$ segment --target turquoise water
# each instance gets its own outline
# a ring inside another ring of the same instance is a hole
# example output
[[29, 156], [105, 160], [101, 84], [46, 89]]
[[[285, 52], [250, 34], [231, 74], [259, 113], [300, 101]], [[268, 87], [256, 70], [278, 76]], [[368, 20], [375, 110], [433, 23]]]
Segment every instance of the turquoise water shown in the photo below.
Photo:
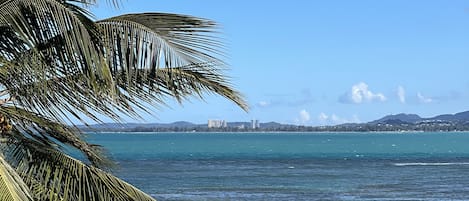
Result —
[[110, 156], [119, 163], [120, 168], [114, 173], [160, 200], [469, 200], [469, 153], [469, 133], [298, 133], [193, 133], [123, 134], [89, 134], [89, 142], [103, 145], [108, 151]]

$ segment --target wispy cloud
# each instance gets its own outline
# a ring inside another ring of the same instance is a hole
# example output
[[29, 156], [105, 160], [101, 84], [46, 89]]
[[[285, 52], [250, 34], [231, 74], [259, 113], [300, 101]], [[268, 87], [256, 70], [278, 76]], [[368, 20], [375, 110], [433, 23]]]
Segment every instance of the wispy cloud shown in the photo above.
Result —
[[427, 97], [426, 97], [419, 92], [417, 93], [417, 97], [420, 103], [430, 103], [434, 102], [434, 99]]
[[256, 106], [261, 108], [266, 107], [299, 107], [307, 105], [313, 103], [315, 100], [313, 96], [313, 94], [310, 89], [302, 89], [298, 95], [298, 93], [294, 94], [281, 94], [269, 95], [272, 99], [263, 100], [256, 103]]
[[322, 124], [322, 122], [326, 122], [329, 118], [330, 117], [326, 114], [322, 112], [321, 112], [318, 117], [318, 119]]
[[397, 91], [397, 95], [398, 97], [400, 102], [404, 104], [406, 103], [405, 91], [404, 87], [400, 86], [398, 86]]
[[369, 90], [367, 83], [361, 82], [352, 86], [351, 91], [348, 92], [343, 95], [339, 98], [339, 101], [343, 103], [348, 103], [359, 104], [369, 102], [383, 102], [387, 100], [387, 98], [381, 93], [376, 93]]
[[462, 93], [455, 91], [450, 91], [446, 93], [441, 93], [438, 95], [431, 95], [425, 94], [421, 92], [417, 92], [415, 96], [410, 97], [408, 97], [413, 99], [409, 100], [414, 102], [412, 103], [421, 104], [440, 103], [443, 103], [455, 101], [464, 98], [464, 96]]
[[257, 106], [262, 107], [266, 107], [270, 105], [271, 104], [267, 101], [261, 101], [257, 103]]

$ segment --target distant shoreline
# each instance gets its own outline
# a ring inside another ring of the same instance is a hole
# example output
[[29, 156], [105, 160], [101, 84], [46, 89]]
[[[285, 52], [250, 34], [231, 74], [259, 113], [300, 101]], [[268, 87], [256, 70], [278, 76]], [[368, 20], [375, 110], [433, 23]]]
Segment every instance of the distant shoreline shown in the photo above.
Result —
[[[199, 133], [288, 133], [342, 133], [354, 132], [358, 133], [373, 132], [407, 133], [412, 132], [469, 132], [469, 111], [452, 114], [446, 114], [428, 118], [423, 118], [415, 114], [403, 114], [389, 115], [377, 120], [366, 123], [349, 123], [337, 125], [321, 126], [311, 126], [286, 124], [275, 122], [268, 122], [262, 123], [257, 120], [253, 120], [250, 122], [228, 122], [220, 120], [223, 124], [196, 124], [185, 121], [179, 121], [171, 123], [106, 123], [87, 126], [82, 125], [78, 125], [77, 128], [85, 132], [138, 132], [151, 133], [155, 132], [168, 133], [172, 132], [177, 133], [190, 133], [194, 132]], [[216, 120], [209, 120], [211, 122]]]
[[109, 131], [99, 131], [95, 132], [83, 131], [83, 133], [88, 134], [100, 134], [104, 135], [111, 134], [109, 135], [116, 134], [130, 134], [134, 135], [143, 134], [265, 134], [322, 134], [381, 134], [379, 133], [386, 134], [408, 134], [429, 133], [469, 133], [469, 131], [276, 131], [244, 132], [215, 132], [217, 131], [211, 132], [144, 132], [122, 131], [115, 131], [117, 132]]

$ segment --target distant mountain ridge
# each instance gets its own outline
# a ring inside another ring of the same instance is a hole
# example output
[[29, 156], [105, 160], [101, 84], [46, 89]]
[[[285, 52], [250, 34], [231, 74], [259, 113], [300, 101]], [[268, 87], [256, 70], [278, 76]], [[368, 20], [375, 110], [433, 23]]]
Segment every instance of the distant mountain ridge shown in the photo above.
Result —
[[414, 114], [406, 114], [402, 113], [394, 115], [388, 115], [380, 119], [374, 121], [368, 122], [372, 124], [382, 123], [386, 123], [391, 120], [397, 121], [395, 120], [397, 120], [402, 122], [415, 124], [415, 123], [427, 121], [437, 121], [458, 122], [469, 122], [469, 111], [464, 111], [466, 112], [462, 112], [454, 114], [446, 114], [440, 115], [433, 117], [427, 118], [423, 118], [418, 115]]
[[430, 120], [438, 120], [455, 121], [469, 121], [469, 111], [467, 111], [463, 112], [457, 113], [453, 115], [447, 115], [449, 114], [444, 115], [440, 115], [433, 118]]
[[369, 122], [369, 123], [373, 124], [380, 123], [386, 123], [387, 121], [394, 120], [398, 120], [404, 122], [410, 123], [414, 123], [418, 121], [420, 121], [424, 118], [422, 118], [418, 115], [414, 114], [410, 114], [400, 113], [401, 114], [392, 115], [388, 115], [380, 119]]
[[[263, 130], [267, 131], [278, 130], [293, 131], [304, 130], [304, 127], [319, 128], [315, 130], [326, 131], [333, 130], [339, 128], [348, 131], [364, 130], [363, 128], [379, 127], [381, 125], [388, 129], [389, 125], [402, 126], [413, 129], [421, 129], [423, 124], [435, 124], [431, 129], [436, 129], [443, 126], [460, 129], [469, 129], [469, 111], [452, 114], [446, 114], [438, 115], [434, 117], [424, 118], [416, 114], [407, 114], [403, 113], [386, 116], [377, 120], [371, 121], [367, 123], [351, 123], [332, 126], [320, 126], [316, 127], [295, 125], [272, 122], [260, 123], [260, 129], [252, 129], [252, 125], [251, 122], [227, 122], [227, 128], [214, 129], [217, 131], [256, 131]], [[90, 131], [107, 132], [144, 132], [189, 131], [210, 131], [207, 124], [196, 124], [185, 121], [178, 121], [171, 123], [148, 123], [144, 124], [134, 123], [126, 123], [122, 124], [118, 123], [109, 123], [86, 126], [82, 125], [77, 127], [86, 132]], [[462, 125], [464, 127], [457, 127]]]

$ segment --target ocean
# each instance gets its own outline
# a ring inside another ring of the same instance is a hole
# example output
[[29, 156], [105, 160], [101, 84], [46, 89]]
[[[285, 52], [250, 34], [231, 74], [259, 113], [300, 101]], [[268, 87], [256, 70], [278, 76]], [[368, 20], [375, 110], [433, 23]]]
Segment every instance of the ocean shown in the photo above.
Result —
[[91, 134], [87, 136], [89, 142], [102, 145], [107, 149], [109, 156], [117, 162], [119, 166], [113, 173], [159, 200], [199, 200], [248, 200], [252, 201], [263, 200], [293, 201], [312, 200], [424, 200], [430, 201], [457, 200], [469, 200], [469, 133], [459, 132], [445, 132], [441, 133], [111, 133]]

